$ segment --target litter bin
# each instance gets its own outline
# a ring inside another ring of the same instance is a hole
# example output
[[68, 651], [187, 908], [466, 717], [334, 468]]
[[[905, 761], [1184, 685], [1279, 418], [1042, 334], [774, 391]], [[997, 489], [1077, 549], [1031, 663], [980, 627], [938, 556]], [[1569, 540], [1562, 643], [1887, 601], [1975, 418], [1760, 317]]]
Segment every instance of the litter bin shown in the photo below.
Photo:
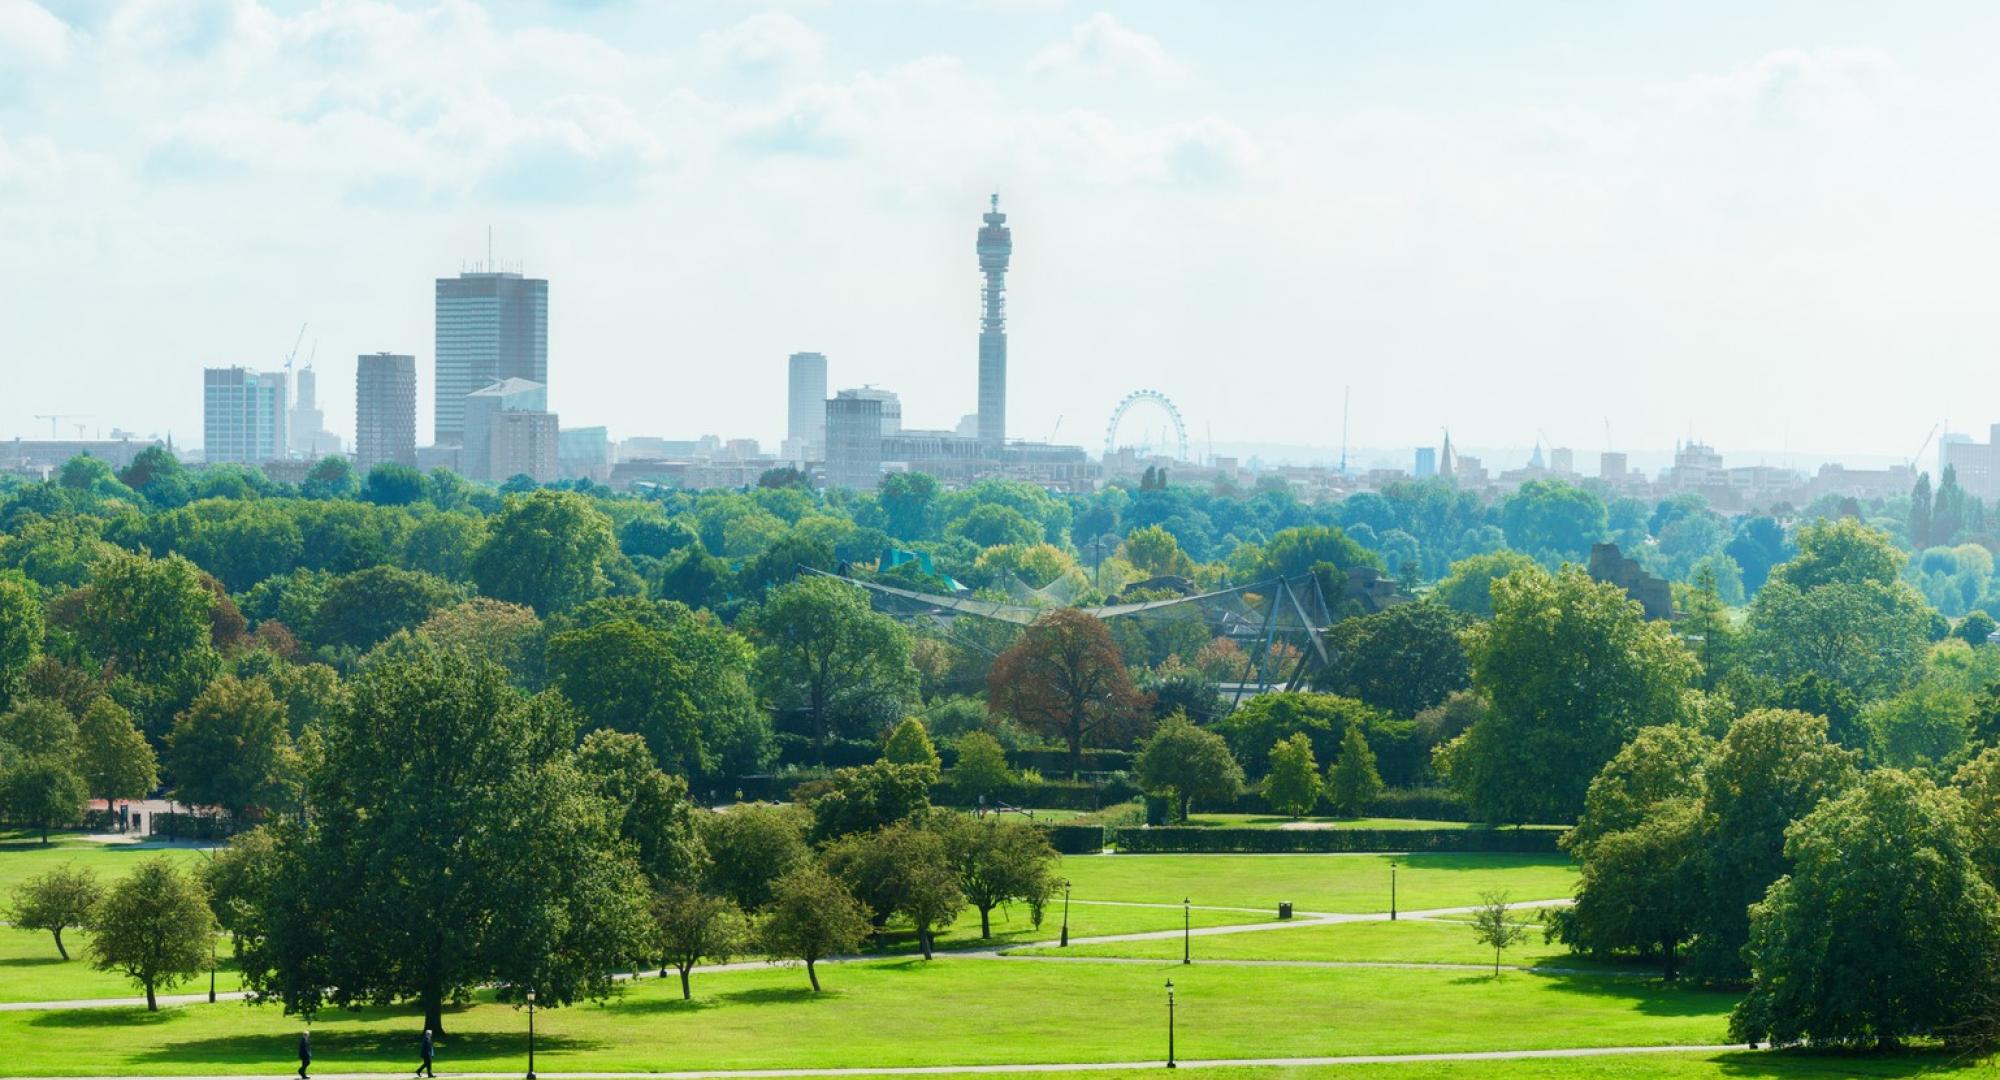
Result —
[[1293, 916], [1293, 904], [1290, 902], [1281, 902], [1278, 906], [1278, 919], [1283, 920], [1290, 920]]

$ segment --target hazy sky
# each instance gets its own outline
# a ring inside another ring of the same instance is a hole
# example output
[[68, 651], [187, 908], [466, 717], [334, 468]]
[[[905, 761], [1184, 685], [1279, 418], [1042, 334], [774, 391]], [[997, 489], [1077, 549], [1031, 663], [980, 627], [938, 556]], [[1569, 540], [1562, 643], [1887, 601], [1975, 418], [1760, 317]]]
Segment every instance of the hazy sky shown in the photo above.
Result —
[[1100, 445], [1106, 416], [1125, 391], [1153, 386], [1177, 400], [1197, 440], [1338, 443], [1342, 385], [1352, 385], [1356, 445], [1432, 442], [1444, 424], [1463, 445], [1527, 445], [1542, 430], [1589, 462], [1606, 441], [1643, 452], [1692, 433], [1724, 449], [1912, 455], [1933, 423], [1980, 432], [2000, 415], [2000, 77], [1991, 61], [2000, 7], [1989, 3], [1236, 3], [888, 2], [261, 3], [220, 0], [0, 0], [0, 434], [46, 434], [49, 411], [198, 443], [203, 365], [277, 366], [306, 321], [331, 427], [351, 440], [353, 355], [383, 349], [419, 356], [419, 438], [429, 436], [433, 278], [484, 257], [489, 224], [500, 256], [551, 280], [551, 400], [566, 425], [608, 424], [616, 435], [782, 435], [784, 359], [794, 349], [827, 352], [835, 388], [872, 382], [901, 392], [907, 424], [946, 427], [974, 406], [978, 284], [973, 238], [987, 193], [998, 188], [1013, 225], [1010, 434]]

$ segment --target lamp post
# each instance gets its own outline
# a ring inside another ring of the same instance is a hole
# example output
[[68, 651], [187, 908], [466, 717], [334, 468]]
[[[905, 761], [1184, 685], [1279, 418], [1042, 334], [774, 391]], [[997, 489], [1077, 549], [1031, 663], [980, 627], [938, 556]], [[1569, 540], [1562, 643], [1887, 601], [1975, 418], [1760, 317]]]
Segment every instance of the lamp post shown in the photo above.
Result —
[[1174, 985], [1170, 978], [1166, 983], [1167, 1003], [1169, 1018], [1169, 1028], [1168, 1051], [1166, 1067], [1170, 1069], [1177, 1068], [1175, 1057]]
[[1183, 904], [1184, 910], [1184, 950], [1183, 961], [1184, 965], [1191, 963], [1191, 902], [1190, 898], [1184, 898]]
[[529, 989], [525, 995], [528, 1008], [529, 1033], [528, 1048], [528, 1067], [525, 1080], [536, 1080], [536, 1075], [534, 1063], [535, 1054], [534, 1009], [536, 998], [535, 990]]
[[1068, 879], [1064, 879], [1064, 902], [1061, 932], [1060, 947], [1066, 947], [1068, 943], [1068, 925], [1069, 905], [1071, 885]]
[[1397, 862], [1392, 858], [1391, 865], [1391, 911], [1390, 915], [1391, 921], [1397, 921]]

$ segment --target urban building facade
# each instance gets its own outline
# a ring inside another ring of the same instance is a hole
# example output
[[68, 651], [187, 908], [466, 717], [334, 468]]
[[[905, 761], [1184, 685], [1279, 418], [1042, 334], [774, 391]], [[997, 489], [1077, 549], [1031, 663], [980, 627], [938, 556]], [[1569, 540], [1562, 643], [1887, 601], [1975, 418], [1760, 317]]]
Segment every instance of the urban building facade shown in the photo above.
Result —
[[1006, 225], [1006, 215], [998, 210], [998, 197], [996, 193], [991, 199], [990, 211], [983, 216], [976, 248], [983, 277], [981, 329], [979, 338], [977, 412], [979, 419], [978, 439], [995, 457], [1005, 442], [1007, 393], [1007, 342], [1005, 328], [1005, 277], [1011, 257], [1011, 231]]
[[204, 460], [212, 464], [225, 462], [257, 464], [285, 458], [289, 449], [287, 379], [283, 372], [256, 372], [240, 367], [204, 369]]
[[601, 484], [610, 480], [613, 461], [612, 447], [607, 427], [601, 426], [559, 430], [557, 470], [561, 479], [588, 479]]
[[342, 452], [342, 444], [339, 436], [325, 429], [324, 413], [316, 404], [316, 372], [310, 364], [294, 373], [294, 402], [287, 417], [291, 456], [312, 460]]
[[878, 398], [859, 396], [858, 391], [846, 390], [825, 402], [825, 432], [826, 444], [825, 483], [827, 487], [871, 491], [879, 485], [883, 461], [882, 403]]
[[[541, 383], [519, 378], [508, 378], [481, 388], [465, 396], [461, 411], [463, 419], [462, 448], [459, 465], [462, 474], [473, 480], [505, 480], [522, 470], [502, 471], [504, 464], [494, 461], [493, 448], [499, 417], [519, 413], [548, 415], [546, 387]], [[550, 431], [548, 438], [552, 463], [548, 471], [552, 480], [555, 472], [554, 458], [558, 432]]]
[[435, 280], [435, 340], [436, 380], [434, 442], [453, 445], [465, 440], [464, 406], [467, 396], [501, 380], [518, 379], [547, 385], [547, 281], [510, 273], [475, 272]]
[[356, 469], [364, 473], [378, 464], [390, 463], [417, 466], [416, 419], [417, 379], [414, 356], [384, 352], [357, 356], [356, 383]]
[[1959, 487], [1968, 494], [1989, 502], [1994, 501], [2000, 491], [2000, 424], [1990, 425], [1988, 443], [1979, 443], [1962, 436], [1942, 444], [1940, 448], [1940, 476], [1933, 482], [1941, 482], [1943, 469], [1950, 468]]
[[827, 390], [827, 362], [824, 353], [798, 352], [790, 355], [788, 366], [788, 409], [787, 438], [783, 453], [788, 459], [799, 462], [823, 460]]
[[525, 475], [539, 485], [554, 482], [559, 474], [560, 431], [556, 415], [543, 411], [501, 411], [492, 414], [487, 421], [487, 478], [502, 481]]

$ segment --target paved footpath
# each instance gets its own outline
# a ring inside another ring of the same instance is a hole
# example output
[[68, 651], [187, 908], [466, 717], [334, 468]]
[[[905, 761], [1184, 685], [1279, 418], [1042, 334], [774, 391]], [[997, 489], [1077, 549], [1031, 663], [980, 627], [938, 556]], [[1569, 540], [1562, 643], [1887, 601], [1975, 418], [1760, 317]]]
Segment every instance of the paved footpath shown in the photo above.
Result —
[[[557, 1080], [758, 1080], [762, 1078], [831, 1078], [888, 1076], [919, 1076], [1156, 1070], [1166, 1066], [1163, 1060], [1114, 1062], [997, 1064], [844, 1068], [806, 1068], [629, 1072], [587, 1071], [563, 1072], [540, 1070], [536, 1075]], [[1501, 1051], [1273, 1058], [1181, 1059], [1176, 1064], [1181, 1068], [1266, 1067], [1295, 1067], [1577, 1058], [1675, 1053], [1713, 1053], [1746, 1049], [1734, 1044], [1575, 1048]], [[67, 1077], [63, 1080], [242, 1080], [242, 1076], [197, 1076], [151, 1077], [122, 1076], [118, 1077]], [[376, 1080], [401, 1073], [393, 1070], [364, 1073], [313, 1072], [317, 1080]], [[449, 1072], [442, 1075], [463, 1080], [518, 1080], [519, 1070], [504, 1072]]]

